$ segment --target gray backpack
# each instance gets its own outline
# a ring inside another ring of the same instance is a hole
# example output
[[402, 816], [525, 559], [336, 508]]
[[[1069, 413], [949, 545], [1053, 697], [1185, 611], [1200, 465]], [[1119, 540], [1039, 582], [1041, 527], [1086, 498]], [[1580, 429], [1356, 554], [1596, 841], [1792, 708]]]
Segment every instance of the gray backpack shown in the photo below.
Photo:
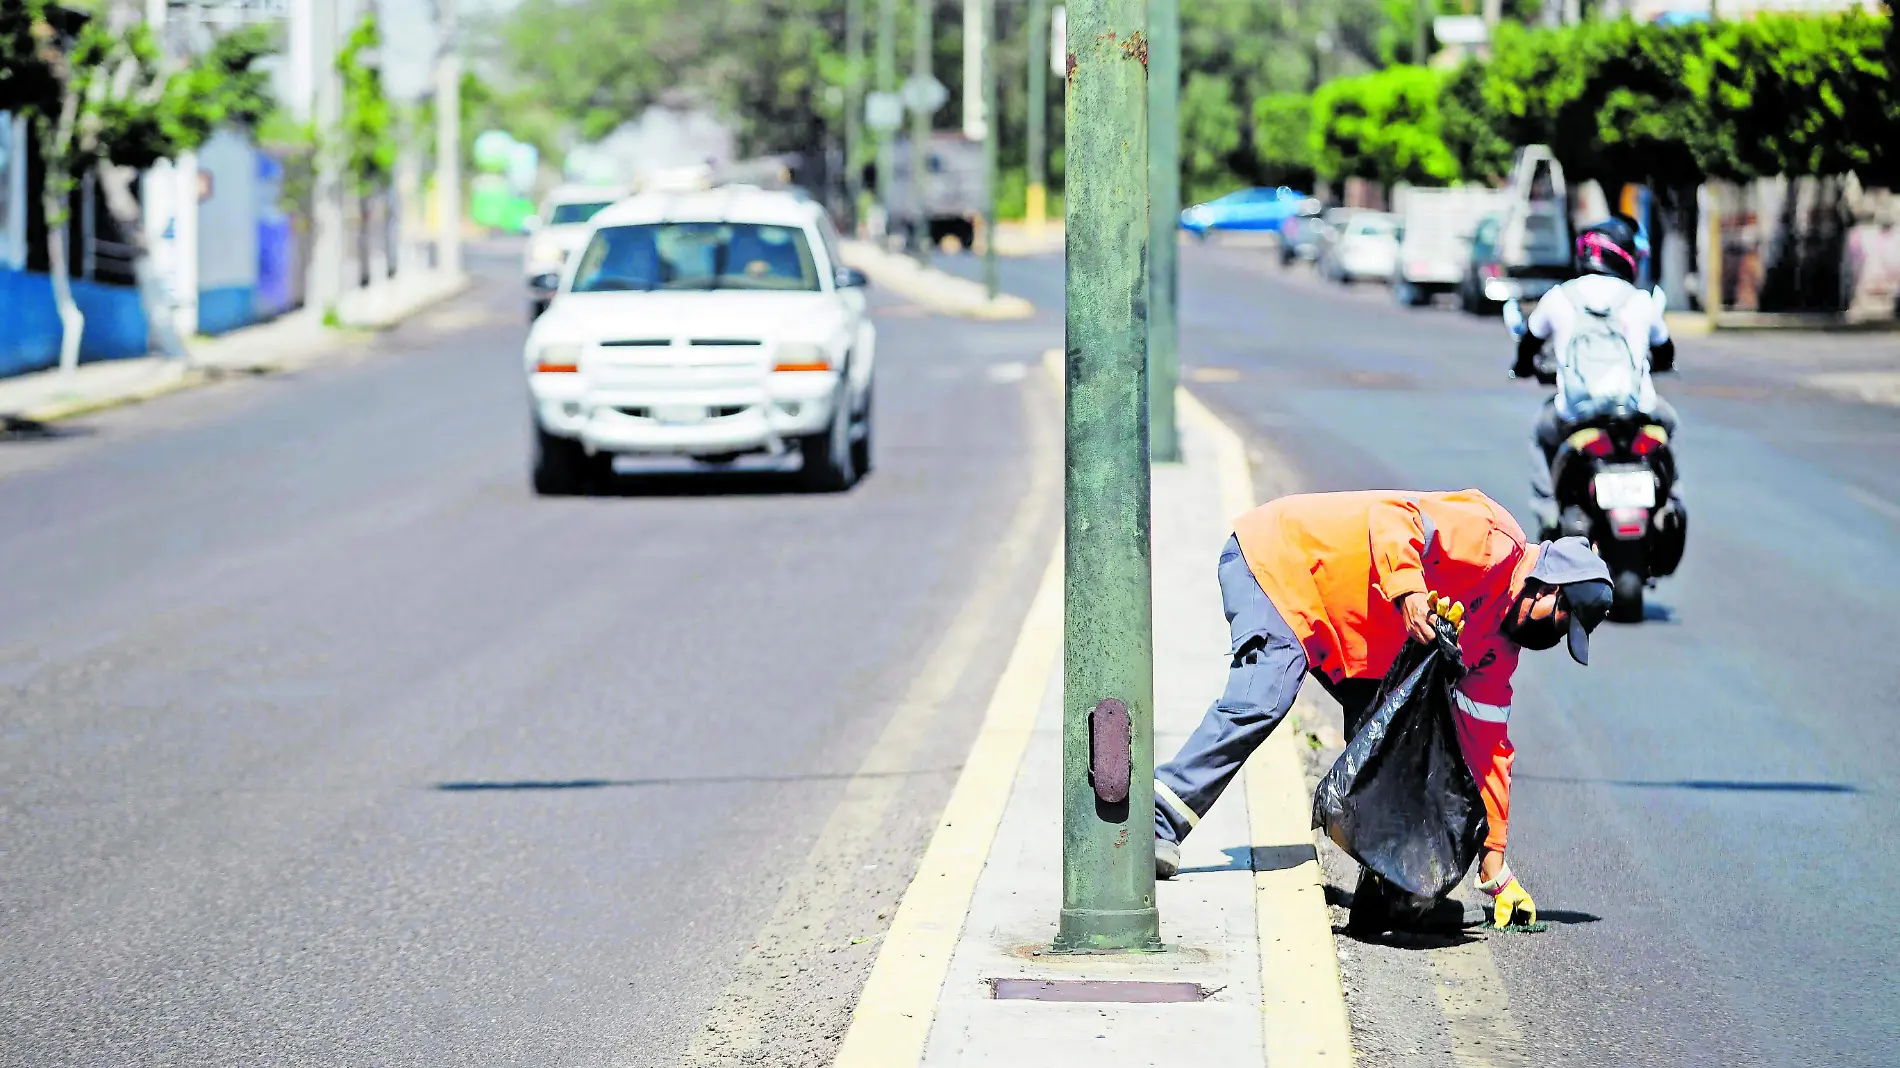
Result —
[[1581, 414], [1595, 414], [1621, 405], [1634, 410], [1638, 406], [1643, 370], [1637, 354], [1632, 351], [1619, 323], [1619, 312], [1636, 291], [1632, 289], [1607, 308], [1591, 307], [1564, 293], [1578, 311], [1573, 331], [1558, 359], [1561, 388], [1569, 404]]

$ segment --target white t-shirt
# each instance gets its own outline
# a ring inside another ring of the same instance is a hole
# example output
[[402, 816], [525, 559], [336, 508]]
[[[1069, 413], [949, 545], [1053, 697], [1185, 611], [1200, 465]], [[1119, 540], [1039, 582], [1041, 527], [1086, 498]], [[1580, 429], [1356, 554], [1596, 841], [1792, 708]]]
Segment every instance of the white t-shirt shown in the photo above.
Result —
[[[1615, 276], [1592, 274], [1565, 282], [1549, 291], [1538, 303], [1526, 323], [1531, 335], [1550, 340], [1560, 360], [1566, 351], [1582, 307], [1606, 310], [1616, 306], [1619, 328], [1642, 370], [1637, 396], [1639, 410], [1652, 415], [1657, 399], [1649, 371], [1649, 348], [1669, 339], [1661, 308], [1651, 292], [1640, 290]], [[1574, 418], [1579, 398], [1565, 396], [1564, 375], [1560, 375], [1555, 407], [1560, 417]]]

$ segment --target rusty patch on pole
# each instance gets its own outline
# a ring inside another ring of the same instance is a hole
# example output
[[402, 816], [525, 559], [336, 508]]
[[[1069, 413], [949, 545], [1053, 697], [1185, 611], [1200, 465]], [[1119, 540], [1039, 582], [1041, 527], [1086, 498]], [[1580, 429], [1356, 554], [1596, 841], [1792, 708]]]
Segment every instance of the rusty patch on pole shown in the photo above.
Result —
[[1127, 801], [1131, 787], [1132, 771], [1132, 732], [1128, 707], [1124, 701], [1110, 697], [1099, 702], [1090, 713], [1090, 782], [1098, 799], [1107, 804], [1119, 804]]
[[1066, 78], [1073, 79], [1077, 66], [1077, 60], [1074, 53], [1071, 51], [1066, 54]]
[[1122, 46], [1122, 51], [1125, 58], [1138, 58], [1145, 70], [1148, 65], [1148, 46], [1146, 37], [1140, 31], [1136, 31]]
[[1209, 993], [1196, 983], [1119, 980], [1044, 980], [1021, 978], [997, 978], [990, 981], [994, 999], [999, 1000], [1030, 1000], [1052, 1002], [1124, 1003], [1129, 1004], [1191, 1003], [1204, 1000]]

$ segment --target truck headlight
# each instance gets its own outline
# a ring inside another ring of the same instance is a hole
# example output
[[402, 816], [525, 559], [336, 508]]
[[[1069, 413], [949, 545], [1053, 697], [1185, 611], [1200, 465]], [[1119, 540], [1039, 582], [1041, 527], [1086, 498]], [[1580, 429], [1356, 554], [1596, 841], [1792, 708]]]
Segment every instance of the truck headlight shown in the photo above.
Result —
[[558, 238], [549, 235], [545, 235], [535, 240], [531, 246], [531, 260], [538, 264], [563, 264], [565, 253]]
[[578, 373], [582, 347], [579, 343], [549, 343], [541, 346], [536, 353], [534, 370], [538, 373]]
[[779, 372], [792, 371], [831, 371], [831, 362], [825, 349], [818, 344], [791, 342], [778, 345], [774, 370]]

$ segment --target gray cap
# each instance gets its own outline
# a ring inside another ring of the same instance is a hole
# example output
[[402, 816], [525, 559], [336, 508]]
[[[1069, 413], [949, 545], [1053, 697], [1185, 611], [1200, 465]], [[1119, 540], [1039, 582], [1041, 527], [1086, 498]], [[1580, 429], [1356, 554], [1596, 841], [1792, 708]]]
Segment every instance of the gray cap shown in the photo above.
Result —
[[1570, 536], [1542, 543], [1537, 561], [1527, 578], [1560, 589], [1570, 617], [1568, 643], [1569, 652], [1579, 664], [1587, 665], [1589, 634], [1607, 615], [1614, 599], [1610, 570], [1585, 538]]

